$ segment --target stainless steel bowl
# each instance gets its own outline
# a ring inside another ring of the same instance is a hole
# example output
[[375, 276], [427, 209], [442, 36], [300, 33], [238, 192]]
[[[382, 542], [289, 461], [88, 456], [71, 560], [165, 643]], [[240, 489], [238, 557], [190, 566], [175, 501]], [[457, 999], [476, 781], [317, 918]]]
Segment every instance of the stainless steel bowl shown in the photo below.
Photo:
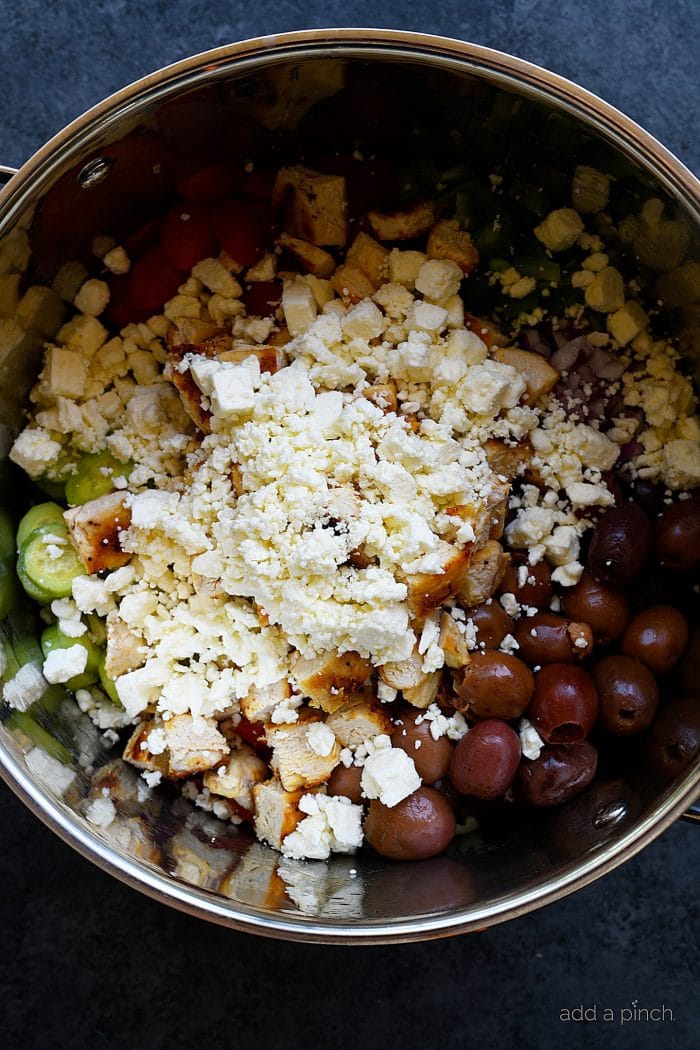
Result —
[[[543, 149], [560, 158], [563, 167], [592, 158], [620, 177], [631, 178], [670, 204], [696, 237], [700, 226], [700, 183], [664, 147], [622, 114], [570, 82], [503, 53], [448, 39], [391, 31], [347, 29], [287, 34], [234, 44], [175, 64], [142, 80], [97, 105], [36, 152], [0, 195], [0, 242], [19, 226], [31, 226], [33, 278], [50, 279], [61, 261], [88, 256], [91, 237], [99, 233], [121, 234], [145, 219], [170, 194], [178, 161], [189, 152], [242, 159], [271, 159], [359, 148], [411, 159], [438, 154], [458, 157], [476, 149], [498, 156], [519, 149], [524, 167]], [[92, 724], [66, 712], [81, 758], [60, 782], [21, 733], [0, 729], [0, 763], [6, 781], [36, 815], [82, 854], [127, 883], [161, 901], [223, 925], [280, 938], [343, 943], [380, 943], [436, 937], [483, 928], [549, 903], [602, 876], [646, 846], [694, 802], [700, 792], [700, 763], [667, 785], [656, 783], [637, 760], [557, 811], [497, 823], [460, 838], [445, 857], [413, 864], [389, 864], [372, 855], [278, 866], [278, 855], [216, 820], [165, 794], [139, 800], [134, 772], [109, 756]], [[0, 413], [5, 429], [15, 430], [41, 350], [39, 341], [25, 336], [0, 361]], [[118, 818], [105, 830], [85, 818], [86, 796], [108, 786], [118, 803]]]

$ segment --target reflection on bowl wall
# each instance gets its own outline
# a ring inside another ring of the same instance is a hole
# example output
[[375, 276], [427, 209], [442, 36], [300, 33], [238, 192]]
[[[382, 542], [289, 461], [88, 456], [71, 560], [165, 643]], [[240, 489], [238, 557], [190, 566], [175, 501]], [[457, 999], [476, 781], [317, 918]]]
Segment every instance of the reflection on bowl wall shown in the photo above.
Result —
[[[344, 30], [301, 34], [233, 46], [178, 64], [114, 96], [69, 127], [33, 158], [0, 196], [0, 243], [21, 226], [30, 231], [29, 283], [51, 283], [61, 265], [73, 261], [95, 268], [90, 245], [95, 234], [111, 234], [121, 243], [169, 208], [178, 181], [204, 166], [224, 160], [273, 168], [301, 158], [311, 167], [341, 162], [359, 172], [362, 158], [372, 158], [371, 179], [351, 178], [357, 212], [366, 204], [392, 206], [409, 181], [413, 197], [434, 187], [436, 171], [460, 166], [485, 177], [496, 168], [517, 169], [516, 193], [535, 212], [549, 200], [565, 202], [575, 164], [585, 163], [609, 173], [632, 209], [649, 197], [660, 196], [675, 223], [667, 238], [645, 245], [644, 267], [657, 279], [697, 251], [699, 185], [677, 161], [624, 117], [569, 83], [510, 57], [466, 44], [394, 32]], [[53, 753], [45, 753], [46, 739], [5, 717], [0, 755], [8, 782], [35, 812], [81, 852], [127, 882], [178, 907], [241, 929], [289, 938], [365, 942], [412, 939], [483, 927], [555, 899], [611, 869], [650, 841], [698, 794], [700, 768], [660, 761], [646, 736], [602, 755], [600, 779], [578, 798], [550, 813], [512, 813], [507, 805], [483, 806], [478, 828], [458, 836], [447, 855], [430, 861], [396, 865], [365, 852], [326, 863], [288, 861], [254, 840], [251, 832], [202, 812], [166, 786], [148, 792], [138, 774], [116, 757], [94, 725], [69, 700], [52, 717]], [[0, 358], [0, 413], [6, 435], [16, 430], [48, 330], [33, 335], [17, 331]], [[698, 352], [698, 307], [681, 303], [667, 315], [691, 356]], [[679, 676], [686, 690], [698, 690], [694, 643]], [[108, 788], [116, 817], [101, 828], [94, 806]], [[698, 706], [690, 704], [680, 714], [692, 721]], [[671, 725], [661, 746], [673, 749]]]

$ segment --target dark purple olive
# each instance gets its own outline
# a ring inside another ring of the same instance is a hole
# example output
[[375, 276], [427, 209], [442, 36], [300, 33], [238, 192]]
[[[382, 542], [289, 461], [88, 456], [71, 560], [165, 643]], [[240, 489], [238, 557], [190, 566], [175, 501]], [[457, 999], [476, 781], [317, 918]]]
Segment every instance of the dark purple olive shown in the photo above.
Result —
[[610, 509], [603, 514], [596, 525], [589, 548], [588, 565], [596, 578], [618, 586], [625, 586], [634, 580], [646, 562], [651, 551], [653, 538], [652, 527], [648, 517], [636, 504], [628, 502]]
[[487, 719], [476, 724], [458, 743], [453, 753], [449, 777], [458, 792], [488, 801], [503, 796], [510, 786], [517, 770], [521, 752], [520, 742], [517, 734], [506, 722], [496, 719]]
[[518, 776], [523, 795], [526, 801], [532, 805], [542, 807], [554, 806], [565, 802], [580, 791], [592, 781], [597, 767], [597, 751], [587, 740], [573, 745], [548, 745], [543, 748], [538, 758], [533, 761], [524, 758], [521, 762]]
[[542, 738], [549, 744], [574, 744], [584, 740], [596, 722], [599, 706], [596, 685], [591, 675], [581, 667], [563, 663], [544, 666], [535, 676], [535, 691], [528, 713], [533, 724]]
[[607, 644], [615, 640], [623, 634], [629, 620], [630, 613], [628, 597], [623, 592], [595, 578], [591, 571], [586, 571], [575, 586], [567, 590], [563, 597], [562, 606], [564, 613], [573, 620], [586, 623], [591, 627], [596, 643]]
[[364, 826], [367, 842], [381, 855], [394, 860], [419, 860], [435, 856], [444, 851], [454, 837], [456, 828], [455, 816], [447, 799], [438, 791], [430, 787], [421, 787], [393, 807], [389, 807], [375, 799], [371, 802]]
[[632, 618], [623, 636], [621, 648], [623, 653], [639, 660], [648, 666], [655, 675], [667, 674], [678, 662], [688, 642], [689, 630], [686, 618], [675, 607], [664, 605], [657, 605], [642, 610]]
[[646, 743], [646, 752], [648, 764], [652, 772], [665, 783], [670, 781], [683, 772], [700, 753], [700, 698], [695, 697], [675, 699], [663, 709], [650, 730]]
[[691, 572], [700, 568], [700, 497], [678, 501], [667, 508], [660, 516], [656, 524], [656, 541], [658, 553], [664, 565], [676, 570]]
[[629, 656], [619, 654], [606, 657], [599, 661], [593, 670], [593, 676], [597, 686], [600, 704], [600, 725], [607, 732], [617, 735], [631, 735], [642, 731], [650, 725], [655, 715], [659, 699], [659, 690], [655, 677], [645, 665]]

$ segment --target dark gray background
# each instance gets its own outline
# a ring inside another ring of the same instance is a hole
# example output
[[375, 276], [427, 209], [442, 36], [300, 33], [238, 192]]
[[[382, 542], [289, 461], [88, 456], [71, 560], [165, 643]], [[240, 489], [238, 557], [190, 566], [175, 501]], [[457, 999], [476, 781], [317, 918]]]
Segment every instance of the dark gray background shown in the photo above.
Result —
[[[641, 855], [607, 878], [540, 912], [478, 935], [417, 945], [357, 950], [276, 943], [211, 927], [161, 907], [107, 877], [52, 836], [4, 788], [0, 790], [0, 886], [4, 923], [0, 952], [0, 1040], [10, 1050], [192, 1047], [363, 1048], [486, 1046], [490, 1049], [571, 1047], [689, 1048], [697, 1046], [698, 845], [700, 829], [679, 822]], [[259, 0], [255, 4], [170, 2], [1, 0], [0, 49], [4, 102], [0, 116], [0, 163], [18, 165], [64, 124], [112, 91], [168, 62], [236, 39], [299, 28], [362, 25], [408, 28], [463, 38], [508, 51], [570, 77], [616, 105], [651, 131], [694, 170], [700, 169], [697, 107], [699, 0], [588, 0], [587, 4], [536, 0], [387, 4], [378, 17], [378, 3]], [[619, 1008], [636, 1001], [641, 1008], [664, 1005], [673, 1011], [674, 1021], [630, 1024], [561, 1022], [560, 1011], [577, 1005]]]

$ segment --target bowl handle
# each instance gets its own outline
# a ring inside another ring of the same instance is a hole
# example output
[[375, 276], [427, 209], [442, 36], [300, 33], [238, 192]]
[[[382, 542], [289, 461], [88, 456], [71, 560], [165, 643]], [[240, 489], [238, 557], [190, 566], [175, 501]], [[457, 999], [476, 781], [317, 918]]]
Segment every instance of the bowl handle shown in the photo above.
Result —
[[694, 823], [700, 824], [700, 797], [695, 802], [691, 804], [687, 810], [682, 815], [684, 819]]

